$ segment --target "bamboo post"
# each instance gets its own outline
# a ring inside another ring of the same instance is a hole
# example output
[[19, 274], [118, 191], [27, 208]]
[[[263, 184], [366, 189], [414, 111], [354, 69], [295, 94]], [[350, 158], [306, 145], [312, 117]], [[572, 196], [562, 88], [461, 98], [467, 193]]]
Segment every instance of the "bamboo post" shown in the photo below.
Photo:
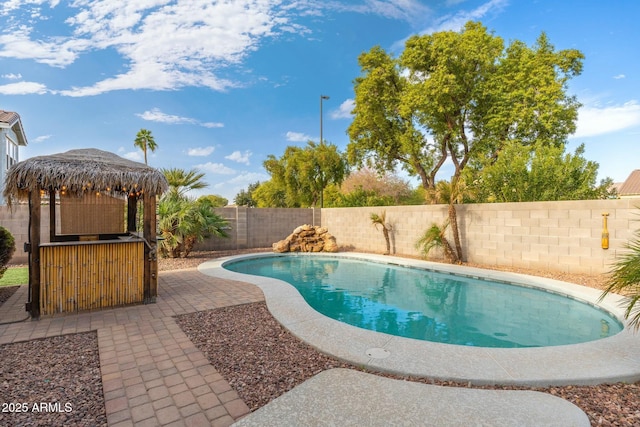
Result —
[[147, 243], [144, 249], [144, 303], [154, 303], [157, 295], [157, 251], [156, 228], [156, 200], [155, 195], [143, 192], [143, 236]]
[[39, 190], [32, 190], [29, 194], [29, 255], [29, 280], [30, 300], [27, 304], [26, 308], [30, 313], [33, 319], [40, 319], [40, 291], [41, 287], [40, 278], [40, 233], [41, 211], [41, 196]]

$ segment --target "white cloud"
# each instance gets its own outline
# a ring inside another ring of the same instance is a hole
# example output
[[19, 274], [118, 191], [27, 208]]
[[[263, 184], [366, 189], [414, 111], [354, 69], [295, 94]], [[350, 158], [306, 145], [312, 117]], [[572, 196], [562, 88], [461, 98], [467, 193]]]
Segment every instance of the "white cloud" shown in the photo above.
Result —
[[223, 123], [215, 122], [203, 122], [205, 123], [200, 123], [201, 126], [208, 128], [220, 128], [224, 127], [224, 125]]
[[44, 94], [49, 92], [45, 85], [39, 83], [33, 82], [18, 82], [4, 85], [0, 85], [0, 94], [7, 95], [14, 95], [37, 94]]
[[270, 179], [269, 175], [262, 173], [244, 172], [227, 181], [228, 183], [235, 184], [249, 184], [254, 183], [259, 181], [262, 182]]
[[615, 105], [603, 107], [597, 106], [584, 106], [579, 110], [579, 114], [576, 133], [571, 138], [589, 137], [616, 132], [636, 126], [640, 126], [640, 105], [637, 101], [633, 100], [621, 105]]
[[[46, 14], [53, 5], [29, 0], [27, 4], [5, 8], [22, 10], [14, 14], [11, 26], [0, 38], [0, 57], [27, 59], [57, 67], [65, 67], [76, 61], [79, 56], [95, 51], [115, 51], [123, 58], [125, 71], [84, 87], [74, 87], [59, 93], [69, 96], [89, 96], [115, 90], [136, 89], [170, 90], [186, 86], [200, 86], [222, 91], [237, 84], [218, 75], [222, 68], [242, 63], [248, 54], [256, 49], [263, 39], [275, 37], [283, 33], [306, 33], [307, 29], [295, 23], [301, 8], [306, 9], [305, 4], [283, 5], [279, 0], [238, 0], [223, 2], [188, 2], [161, 0], [150, 0], [121, 3], [109, 0], [71, 2], [67, 7], [76, 14], [64, 18], [65, 29], [48, 37], [39, 37], [39, 20], [22, 16]], [[58, 19], [51, 15], [45, 19]]]
[[214, 183], [211, 187], [211, 189], [214, 194], [218, 194], [228, 199], [229, 203], [233, 203], [235, 196], [242, 190], [247, 188], [249, 184], [257, 182], [263, 182], [271, 178], [269, 176], [263, 173], [247, 172], [245, 171], [225, 181], [219, 181], [214, 178], [209, 181]]
[[185, 117], [163, 113], [159, 108], [154, 108], [150, 111], [146, 111], [140, 114], [141, 113], [135, 114], [139, 117], [145, 120], [150, 121], [158, 122], [168, 124], [191, 124], [198, 125], [209, 128], [217, 128], [225, 126], [221, 123], [214, 123], [210, 122], [202, 123], [197, 120], [193, 118]]
[[5, 78], [11, 80], [18, 80], [22, 79], [22, 75], [20, 73], [16, 74], [10, 73], [9, 74], [5, 74], [0, 77]]
[[446, 15], [436, 21], [436, 24], [423, 30], [421, 34], [429, 34], [441, 31], [460, 31], [468, 21], [477, 21], [481, 20], [491, 13], [499, 12], [507, 6], [509, 1], [507, 0], [491, 0], [470, 11], [462, 10], [453, 15]]
[[120, 156], [133, 161], [143, 162], [145, 160], [141, 151], [135, 151], [133, 152], [126, 152], [122, 154]]
[[145, 120], [169, 124], [180, 124], [185, 123], [192, 124], [198, 122], [194, 119], [166, 114], [162, 112], [158, 108], [154, 108], [150, 111], [146, 111], [140, 114], [135, 114], [139, 117]]
[[295, 132], [288, 131], [286, 134], [286, 138], [288, 141], [295, 142], [307, 142], [312, 139], [311, 137], [303, 133]]
[[239, 151], [235, 151], [231, 154], [227, 156], [225, 156], [225, 159], [231, 160], [236, 162], [241, 163], [248, 165], [250, 164], [249, 158], [251, 157], [252, 153], [249, 149], [243, 152]]
[[31, 59], [37, 62], [46, 64], [54, 67], [63, 68], [73, 63], [77, 58], [80, 52], [88, 49], [91, 45], [88, 40], [58, 37], [53, 37], [49, 40], [31, 40], [31, 33], [33, 28], [23, 25], [12, 27], [10, 31], [0, 35], [0, 57], [20, 59]]
[[[152, 0], [121, 2], [111, 0], [77, 1], [67, 3], [64, 8], [57, 8], [59, 0], [12, 0], [3, 2], [0, 16], [7, 15], [0, 39], [0, 57], [30, 60], [56, 67], [65, 68], [83, 56], [96, 52], [115, 52], [122, 59], [122, 64], [115, 64], [122, 72], [104, 77], [97, 73], [93, 82], [81, 87], [70, 82], [70, 87], [55, 93], [73, 97], [92, 96], [111, 91], [144, 89], [157, 90], [173, 90], [188, 86], [209, 88], [216, 91], [224, 91], [242, 85], [222, 76], [223, 71], [235, 76], [233, 67], [242, 65], [247, 56], [258, 48], [266, 40], [286, 34], [308, 35], [312, 31], [297, 21], [309, 16], [322, 17], [324, 11], [373, 14], [392, 19], [412, 21], [423, 19], [430, 9], [418, 0], [362, 0], [358, 2], [322, 2], [315, 0], [284, 2], [280, 0], [246, 0], [198, 2], [170, 0]], [[202, 126], [219, 127], [217, 123], [207, 123]], [[59, 28], [58, 33], [46, 34], [53, 28]], [[41, 27], [45, 21], [47, 26], [46, 31]]]
[[235, 170], [227, 167], [220, 163], [207, 162], [203, 164], [195, 165], [195, 168], [208, 172], [216, 174], [221, 174], [225, 175], [234, 174]]
[[41, 135], [43, 136], [39, 136], [34, 139], [33, 142], [38, 143], [44, 142], [45, 141], [51, 138], [51, 135]]
[[212, 146], [206, 146], [208, 147], [189, 148], [187, 154], [190, 156], [207, 156], [214, 152], [215, 148]]
[[623, 79], [627, 77], [623, 74], [619, 74], [613, 77], [615, 79]]
[[[470, 11], [466, 10], [461, 10], [454, 14], [445, 15], [434, 20], [434, 24], [420, 31], [421, 35], [444, 31], [460, 31], [468, 21], [480, 21], [491, 13], [498, 13], [504, 9], [508, 4], [509, 0], [491, 0]], [[394, 42], [391, 48], [392, 51], [399, 52], [404, 49], [407, 38]]]
[[353, 118], [351, 113], [355, 106], [355, 103], [353, 99], [346, 99], [340, 106], [337, 110], [333, 110], [330, 114], [331, 119], [338, 119]]
[[425, 16], [430, 14], [430, 8], [416, 0], [366, 0], [360, 4], [353, 2], [327, 2], [326, 5], [334, 10], [361, 13], [373, 14], [392, 19], [403, 20], [410, 22], [414, 22], [419, 19], [424, 19]]

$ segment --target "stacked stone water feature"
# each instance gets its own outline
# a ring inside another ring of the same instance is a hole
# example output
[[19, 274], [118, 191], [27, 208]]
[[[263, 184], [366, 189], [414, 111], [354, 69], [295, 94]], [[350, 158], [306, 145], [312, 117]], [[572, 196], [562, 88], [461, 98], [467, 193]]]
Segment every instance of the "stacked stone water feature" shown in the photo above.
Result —
[[278, 253], [289, 252], [337, 252], [338, 248], [335, 237], [328, 232], [327, 228], [305, 224], [298, 227], [285, 239], [272, 244], [273, 251]]

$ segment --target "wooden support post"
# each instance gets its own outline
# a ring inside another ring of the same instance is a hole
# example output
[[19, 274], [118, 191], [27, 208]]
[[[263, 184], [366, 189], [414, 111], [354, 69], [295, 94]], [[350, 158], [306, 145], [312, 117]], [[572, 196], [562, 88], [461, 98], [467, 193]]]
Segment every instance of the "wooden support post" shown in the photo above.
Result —
[[129, 195], [127, 201], [127, 232], [133, 232], [137, 231], [136, 217], [137, 215], [137, 197], [134, 195]]
[[157, 247], [156, 224], [156, 196], [145, 192], [143, 196], [143, 236], [147, 243], [144, 252], [144, 303], [154, 303], [157, 295]]
[[49, 190], [49, 203], [50, 207], [49, 218], [49, 228], [50, 242], [56, 242], [56, 208], [55, 197], [56, 193], [55, 190]]
[[29, 287], [30, 301], [27, 302], [27, 311], [29, 311], [33, 319], [39, 319], [40, 315], [40, 290], [41, 286], [40, 279], [40, 240], [41, 218], [41, 198], [39, 190], [31, 190], [29, 196], [29, 254]]

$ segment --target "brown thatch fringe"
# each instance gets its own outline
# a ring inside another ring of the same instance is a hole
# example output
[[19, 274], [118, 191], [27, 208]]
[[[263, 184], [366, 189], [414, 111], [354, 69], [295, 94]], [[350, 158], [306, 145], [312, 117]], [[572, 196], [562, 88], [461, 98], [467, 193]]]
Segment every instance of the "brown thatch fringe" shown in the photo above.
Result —
[[27, 199], [30, 191], [64, 191], [69, 194], [81, 196], [87, 191], [91, 191], [114, 195], [147, 193], [154, 195], [160, 195], [168, 189], [168, 184], [163, 174], [159, 171], [144, 164], [125, 159], [112, 153], [96, 149], [77, 149], [53, 155], [34, 157], [18, 163], [14, 165], [8, 170], [5, 182], [4, 196], [8, 203]]

